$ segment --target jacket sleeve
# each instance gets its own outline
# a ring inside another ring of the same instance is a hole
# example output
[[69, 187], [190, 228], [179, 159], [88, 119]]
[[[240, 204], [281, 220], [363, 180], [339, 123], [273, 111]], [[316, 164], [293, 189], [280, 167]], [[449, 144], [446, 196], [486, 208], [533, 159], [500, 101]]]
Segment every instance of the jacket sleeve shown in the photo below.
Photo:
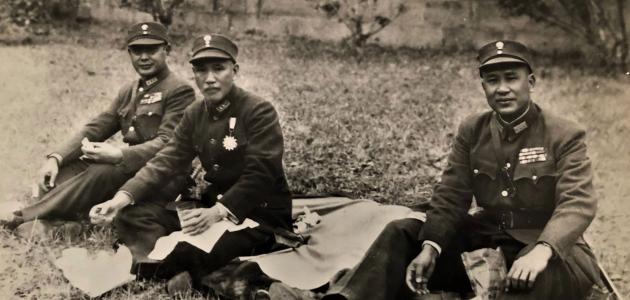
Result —
[[189, 169], [190, 164], [196, 155], [192, 141], [194, 129], [193, 117], [193, 104], [185, 111], [184, 115], [174, 131], [173, 136], [164, 147], [137, 172], [135, 176], [127, 181], [119, 190], [129, 193], [136, 202], [143, 201], [146, 195], [150, 192], [168, 183], [170, 179], [178, 175], [185, 174]]
[[195, 96], [194, 91], [190, 86], [186, 85], [178, 88], [173, 91], [167, 96], [164, 110], [164, 114], [156, 136], [152, 139], [140, 144], [131, 146], [127, 148], [122, 149], [123, 157], [121, 164], [127, 172], [134, 173], [144, 166], [158, 151], [164, 147], [171, 137], [175, 127], [179, 122], [187, 106], [193, 101]]
[[53, 152], [61, 155], [63, 159], [62, 164], [64, 165], [79, 158], [82, 154], [81, 149], [81, 140], [86, 137], [93, 142], [103, 142], [120, 130], [120, 123], [118, 119], [117, 111], [121, 104], [126, 91], [131, 86], [127, 86], [120, 90], [118, 95], [108, 108], [90, 121], [78, 132]]
[[242, 222], [252, 210], [266, 200], [262, 195], [271, 194], [279, 181], [283, 178], [282, 158], [284, 150], [282, 133], [277, 112], [269, 102], [264, 101], [257, 104], [251, 112], [251, 117], [247, 118], [246, 130], [248, 138], [248, 144], [244, 156], [244, 171], [235, 184], [230, 187], [219, 201]]
[[442, 175], [441, 180], [435, 187], [430, 204], [430, 208], [427, 214], [427, 220], [419, 234], [418, 240], [422, 241], [427, 240], [437, 243], [443, 249], [447, 247], [450, 241], [464, 219], [470, 207], [472, 200], [472, 181], [470, 169], [470, 148], [472, 136], [472, 126], [470, 122], [464, 122], [459, 128], [450, 153], [448, 159], [447, 166]]
[[563, 134], [567, 139], [560, 145], [556, 165], [558, 172], [555, 195], [556, 206], [552, 215], [539, 237], [538, 241], [549, 243], [560, 258], [565, 257], [577, 240], [584, 232], [594, 218], [597, 208], [597, 203], [592, 182], [591, 162], [587, 156], [586, 146], [584, 142], [585, 136], [584, 130], [578, 130], [570, 134]]

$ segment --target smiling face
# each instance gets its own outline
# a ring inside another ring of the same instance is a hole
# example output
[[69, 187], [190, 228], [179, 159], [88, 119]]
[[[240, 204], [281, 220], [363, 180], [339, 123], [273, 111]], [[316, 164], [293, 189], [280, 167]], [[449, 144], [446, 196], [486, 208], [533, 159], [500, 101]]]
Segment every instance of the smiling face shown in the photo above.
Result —
[[131, 45], [127, 48], [134, 68], [139, 75], [143, 78], [148, 78], [154, 76], [162, 71], [166, 68], [166, 58], [168, 55], [169, 47], [165, 44], [160, 44], [156, 45]]
[[489, 106], [501, 116], [505, 121], [512, 121], [522, 114], [527, 108], [531, 99], [530, 95], [535, 83], [535, 77], [524, 64], [500, 64], [487, 67], [481, 70], [482, 84]]
[[228, 93], [231, 89], [234, 83], [234, 78], [238, 72], [239, 68], [239, 65], [228, 59], [201, 59], [193, 62], [193, 70], [196, 84], [200, 91], [206, 99], [214, 103], [220, 102]]

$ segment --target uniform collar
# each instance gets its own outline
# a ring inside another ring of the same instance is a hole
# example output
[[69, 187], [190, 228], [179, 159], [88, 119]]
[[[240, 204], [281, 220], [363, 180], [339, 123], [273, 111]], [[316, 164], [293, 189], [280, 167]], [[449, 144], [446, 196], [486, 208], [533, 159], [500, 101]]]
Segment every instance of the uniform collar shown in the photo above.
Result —
[[211, 117], [215, 120], [217, 120], [223, 116], [229, 109], [233, 105], [234, 101], [237, 97], [238, 87], [234, 84], [230, 90], [221, 101], [217, 103], [213, 103], [205, 98], [204, 99], [205, 106], [210, 117]]
[[145, 89], [151, 88], [168, 76], [170, 74], [170, 70], [167, 66], [166, 68], [154, 76], [153, 77], [145, 78], [147, 79], [141, 78], [139, 81], [139, 86]]
[[532, 125], [536, 120], [539, 114], [539, 108], [531, 100], [526, 111], [520, 116], [512, 122], [508, 122], [502, 119], [498, 113], [494, 113], [496, 117], [495, 119], [499, 125], [499, 129], [502, 139], [513, 140]]

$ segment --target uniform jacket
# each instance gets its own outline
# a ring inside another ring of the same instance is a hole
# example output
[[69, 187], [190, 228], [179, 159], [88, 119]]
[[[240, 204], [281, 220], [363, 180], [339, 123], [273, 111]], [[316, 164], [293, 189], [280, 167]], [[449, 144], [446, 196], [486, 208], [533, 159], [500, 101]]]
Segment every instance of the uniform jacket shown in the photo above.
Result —
[[54, 152], [62, 155], [64, 165], [82, 156], [81, 147], [81, 140], [86, 137], [93, 142], [103, 142], [121, 130], [124, 141], [131, 146], [123, 149], [123, 168], [130, 173], [135, 173], [167, 143], [170, 138], [175, 127], [181, 118], [186, 107], [195, 100], [194, 90], [184, 81], [167, 69], [160, 74], [153, 78], [146, 80], [137, 80], [123, 87], [111, 105], [103, 112], [89, 122], [75, 135]]
[[[490, 111], [470, 117], [460, 126], [441, 181], [435, 188], [427, 221], [419, 236], [419, 240], [431, 240], [445, 247], [466, 218], [473, 196], [478, 205], [486, 209], [533, 210], [546, 212], [550, 216], [545, 226], [537, 229], [519, 229], [505, 230], [508, 234], [526, 244], [538, 241], [548, 242], [559, 256], [564, 256], [576, 242], [582, 241], [581, 236], [594, 217], [596, 210], [596, 201], [592, 180], [591, 164], [586, 152], [585, 133], [577, 124], [547, 113], [532, 103], [527, 114], [512, 127], [501, 122], [494, 112]], [[497, 126], [501, 139], [501, 147], [510, 165], [509, 171], [512, 177], [516, 191], [515, 197], [505, 197], [501, 194], [505, 187], [500, 180], [498, 160], [493, 147], [490, 126]]]
[[[220, 103], [216, 106], [206, 100], [196, 101], [187, 109], [170, 142], [140, 171], [120, 189], [129, 193], [136, 199], [142, 199], [145, 194], [169, 181], [175, 175], [185, 173], [187, 165], [197, 156], [206, 171], [205, 179], [210, 185], [204, 197], [221, 202], [240, 222], [247, 218], [277, 226], [289, 226], [290, 222], [291, 199], [282, 163], [283, 149], [283, 137], [277, 113], [270, 103], [235, 86]], [[223, 142], [227, 136], [235, 137], [237, 145], [235, 149], [227, 150]], [[234, 119], [234, 129], [230, 130], [230, 118]]]

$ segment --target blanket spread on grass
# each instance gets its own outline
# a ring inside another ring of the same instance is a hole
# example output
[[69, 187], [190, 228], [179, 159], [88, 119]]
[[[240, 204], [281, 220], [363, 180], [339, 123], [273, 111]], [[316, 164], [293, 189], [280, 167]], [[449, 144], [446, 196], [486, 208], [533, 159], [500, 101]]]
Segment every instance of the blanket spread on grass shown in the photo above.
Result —
[[321, 222], [306, 233], [310, 235], [308, 243], [297, 248], [242, 259], [256, 262], [267, 276], [285, 283], [293, 287], [307, 290], [319, 287], [327, 283], [339, 271], [347, 268], [351, 268], [359, 262], [369, 247], [388, 223], [394, 220], [405, 218], [415, 218], [425, 222], [426, 215], [421, 212], [414, 212], [406, 207], [394, 205], [382, 205], [370, 200], [354, 200], [342, 197], [326, 197], [328, 198], [293, 199], [293, 216], [294, 220], [307, 206], [311, 212], [317, 212], [322, 218]]

